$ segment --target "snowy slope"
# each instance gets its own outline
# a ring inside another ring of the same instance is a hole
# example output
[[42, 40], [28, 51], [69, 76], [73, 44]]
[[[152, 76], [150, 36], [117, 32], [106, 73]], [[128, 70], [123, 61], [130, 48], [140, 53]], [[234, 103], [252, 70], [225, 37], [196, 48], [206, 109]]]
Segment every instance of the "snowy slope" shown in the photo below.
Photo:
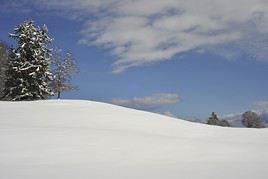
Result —
[[86, 101], [74, 101], [68, 100], [62, 101], [51, 100], [47, 101], [23, 102], [0, 102], [0, 179], [268, 179], [268, 129], [223, 128], [193, 123], [164, 116], [125, 108], [102, 103]]

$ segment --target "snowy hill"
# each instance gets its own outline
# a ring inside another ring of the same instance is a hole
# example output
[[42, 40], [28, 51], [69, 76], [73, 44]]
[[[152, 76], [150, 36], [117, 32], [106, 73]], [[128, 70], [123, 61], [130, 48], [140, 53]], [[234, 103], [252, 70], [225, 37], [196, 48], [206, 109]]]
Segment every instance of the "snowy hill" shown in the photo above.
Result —
[[23, 102], [0, 102], [0, 179], [105, 179], [228, 179], [268, 179], [267, 169], [268, 163], [268, 129], [225, 128], [193, 123], [156, 114], [129, 109], [108, 104], [86, 101], [78, 101], [66, 100], [62, 101], [51, 100], [47, 101]]

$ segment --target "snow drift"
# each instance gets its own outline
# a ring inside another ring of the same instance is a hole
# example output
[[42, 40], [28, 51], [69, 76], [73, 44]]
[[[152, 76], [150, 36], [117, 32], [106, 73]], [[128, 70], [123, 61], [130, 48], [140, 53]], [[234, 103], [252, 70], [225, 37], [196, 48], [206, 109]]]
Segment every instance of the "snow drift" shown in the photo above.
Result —
[[225, 128], [193, 123], [160, 115], [97, 102], [68, 100], [49, 100], [47, 101], [23, 102], [0, 102], [0, 179], [105, 179], [210, 179], [214, 178], [221, 179], [268, 179], [267, 169], [268, 163], [268, 129]]

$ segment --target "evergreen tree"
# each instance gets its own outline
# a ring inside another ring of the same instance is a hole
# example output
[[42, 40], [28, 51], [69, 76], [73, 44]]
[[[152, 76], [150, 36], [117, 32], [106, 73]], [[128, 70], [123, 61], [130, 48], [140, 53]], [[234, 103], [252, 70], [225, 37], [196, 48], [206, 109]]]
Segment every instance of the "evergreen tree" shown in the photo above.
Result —
[[0, 41], [0, 99], [2, 99], [3, 95], [3, 93], [6, 77], [5, 73], [7, 69], [8, 59], [8, 47], [5, 43]]
[[213, 113], [212, 111], [212, 114], [208, 121], [207, 120], [207, 124], [211, 125], [215, 125], [225, 127], [229, 127], [231, 126], [227, 120], [220, 120], [214, 111]]
[[212, 112], [211, 117], [209, 117], [209, 121], [208, 119], [207, 124], [214, 125], [220, 125], [220, 121], [215, 113], [216, 112]]
[[54, 94], [49, 87], [48, 82], [52, 80], [52, 75], [49, 71], [49, 66], [51, 51], [47, 46], [52, 40], [47, 34], [48, 30], [45, 25], [41, 28], [35, 26], [33, 21], [26, 21], [15, 28], [13, 34], [10, 34], [10, 37], [17, 41], [17, 47], [12, 49], [9, 58], [10, 58], [8, 66], [7, 75], [7, 79], [5, 83], [5, 97], [9, 100], [32, 100], [45, 99], [49, 96]]
[[53, 70], [52, 71], [54, 76], [54, 80], [52, 81], [51, 86], [55, 94], [56, 92], [58, 100], [61, 96], [61, 93], [65, 91], [71, 91], [76, 89], [76, 87], [71, 83], [72, 75], [73, 75], [78, 72], [78, 68], [73, 57], [71, 53], [66, 53], [65, 56], [62, 56], [60, 52], [62, 50], [55, 50], [52, 60], [52, 66]]

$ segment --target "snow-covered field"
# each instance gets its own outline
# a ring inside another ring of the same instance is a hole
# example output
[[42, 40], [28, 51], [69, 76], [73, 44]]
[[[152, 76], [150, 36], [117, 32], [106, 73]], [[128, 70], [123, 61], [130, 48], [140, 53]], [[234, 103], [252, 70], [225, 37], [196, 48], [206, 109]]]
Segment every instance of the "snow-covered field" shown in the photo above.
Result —
[[134, 110], [102, 103], [88, 101], [56, 100], [24, 102], [0, 102], [0, 179], [268, 179], [268, 129], [225, 128], [217, 127], [193, 123], [156, 114]]

